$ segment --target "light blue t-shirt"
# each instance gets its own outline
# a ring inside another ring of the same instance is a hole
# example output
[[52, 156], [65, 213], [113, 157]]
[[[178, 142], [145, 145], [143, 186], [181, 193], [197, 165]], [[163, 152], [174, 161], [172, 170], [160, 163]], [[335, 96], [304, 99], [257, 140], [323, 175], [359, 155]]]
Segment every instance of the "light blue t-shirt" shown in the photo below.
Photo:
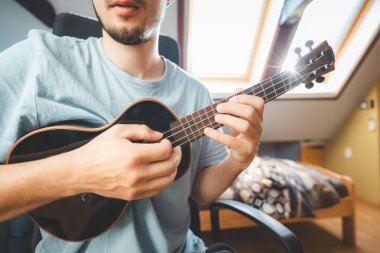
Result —
[[[57, 124], [79, 124], [83, 123], [87, 126], [99, 127], [113, 121], [115, 117], [125, 110], [130, 103], [142, 98], [154, 98], [160, 100], [174, 111], [180, 119], [211, 104], [212, 100], [210, 94], [202, 84], [165, 58], [165, 72], [160, 80], [152, 82], [144, 81], [133, 77], [121, 70], [105, 55], [99, 39], [93, 38], [83, 40], [67, 37], [59, 38], [47, 32], [32, 30], [27, 39], [13, 46], [0, 54], [0, 161], [4, 161], [6, 154], [17, 139], [36, 129]], [[190, 216], [188, 200], [198, 169], [220, 162], [226, 155], [227, 149], [206, 137], [192, 143], [192, 164], [186, 174], [156, 197], [131, 202], [129, 208], [110, 230], [86, 243], [75, 243], [59, 240], [43, 232], [43, 240], [38, 244], [37, 252], [66, 252], [149, 252], [204, 252], [204, 243], [189, 231]]]

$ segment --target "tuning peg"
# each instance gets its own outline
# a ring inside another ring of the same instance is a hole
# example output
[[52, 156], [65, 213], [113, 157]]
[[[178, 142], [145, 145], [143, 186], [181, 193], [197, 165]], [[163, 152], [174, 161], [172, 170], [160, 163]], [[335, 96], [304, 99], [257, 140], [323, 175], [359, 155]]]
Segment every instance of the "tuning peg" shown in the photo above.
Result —
[[316, 82], [319, 83], [321, 83], [325, 81], [325, 77], [321, 76], [320, 76], [316, 78]]
[[324, 64], [326, 65], [322, 65], [324, 66], [320, 69], [323, 71], [327, 71], [329, 69], [329, 65], [328, 64]]
[[305, 84], [305, 86], [308, 90], [309, 89], [313, 88], [314, 84], [313, 82], [309, 82]]
[[306, 40], [305, 47], [308, 47], [311, 52], [312, 49], [312, 45], [313, 47], [314, 43], [312, 40], [308, 40], [307, 42]]
[[294, 52], [297, 56], [298, 54], [299, 59], [301, 57], [301, 53], [302, 51], [300, 47], [298, 47], [294, 49]]

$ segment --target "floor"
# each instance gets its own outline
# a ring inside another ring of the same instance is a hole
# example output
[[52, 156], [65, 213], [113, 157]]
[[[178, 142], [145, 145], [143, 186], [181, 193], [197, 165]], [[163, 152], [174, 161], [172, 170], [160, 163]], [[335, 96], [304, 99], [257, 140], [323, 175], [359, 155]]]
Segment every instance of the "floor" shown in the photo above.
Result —
[[[334, 253], [376, 253], [380, 252], [380, 207], [373, 206], [357, 200], [356, 207], [356, 241], [357, 239], [356, 247], [352, 246], [344, 245], [341, 240], [341, 220], [337, 218], [321, 220], [314, 222], [307, 222], [287, 225], [299, 238], [304, 248], [304, 253], [319, 253], [323, 252]], [[259, 228], [255, 227], [253, 228], [238, 229], [223, 231], [222, 236], [222, 240], [235, 248], [237, 253], [259, 252], [262, 253], [286, 252], [279, 241], [268, 232]], [[207, 244], [211, 242], [211, 233], [203, 233], [203, 238]]]

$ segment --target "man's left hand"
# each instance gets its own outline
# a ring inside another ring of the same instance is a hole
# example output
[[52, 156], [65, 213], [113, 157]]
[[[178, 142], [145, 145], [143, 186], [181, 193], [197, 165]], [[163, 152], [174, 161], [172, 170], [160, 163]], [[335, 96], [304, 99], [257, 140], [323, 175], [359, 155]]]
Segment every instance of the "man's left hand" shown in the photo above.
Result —
[[241, 171], [247, 168], [254, 158], [258, 148], [260, 138], [263, 130], [262, 125], [263, 120], [264, 102], [262, 98], [251, 95], [236, 95], [229, 100], [229, 102], [218, 104], [217, 109], [218, 113], [215, 118], [215, 121], [230, 128], [230, 135], [227, 135], [211, 128], [206, 128], [205, 131], [206, 136], [226, 146], [230, 149], [229, 159], [236, 169]]

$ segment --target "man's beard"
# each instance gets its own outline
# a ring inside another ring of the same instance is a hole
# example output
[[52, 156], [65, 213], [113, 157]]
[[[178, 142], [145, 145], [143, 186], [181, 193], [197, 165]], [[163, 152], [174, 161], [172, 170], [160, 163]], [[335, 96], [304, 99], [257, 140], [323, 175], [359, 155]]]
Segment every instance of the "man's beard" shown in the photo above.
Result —
[[149, 36], [147, 36], [145, 30], [140, 28], [137, 28], [132, 31], [128, 31], [127, 29], [123, 29], [119, 30], [117, 28], [113, 27], [107, 27], [103, 25], [101, 21], [100, 22], [102, 26], [102, 27], [112, 39], [124, 45], [137, 45], [142, 44], [150, 40], [152, 38]]
[[[102, 27], [112, 39], [124, 45], [137, 45], [142, 44], [148, 41], [152, 38], [153, 32], [151, 31], [152, 27], [148, 28], [147, 27], [143, 28], [141, 27], [136, 28], [131, 31], [129, 31], [126, 29], [117, 29], [116, 27], [108, 26], [104, 24], [96, 11], [94, 7], [95, 13]], [[153, 28], [154, 27], [156, 27], [159, 22], [159, 20], [154, 20]]]

